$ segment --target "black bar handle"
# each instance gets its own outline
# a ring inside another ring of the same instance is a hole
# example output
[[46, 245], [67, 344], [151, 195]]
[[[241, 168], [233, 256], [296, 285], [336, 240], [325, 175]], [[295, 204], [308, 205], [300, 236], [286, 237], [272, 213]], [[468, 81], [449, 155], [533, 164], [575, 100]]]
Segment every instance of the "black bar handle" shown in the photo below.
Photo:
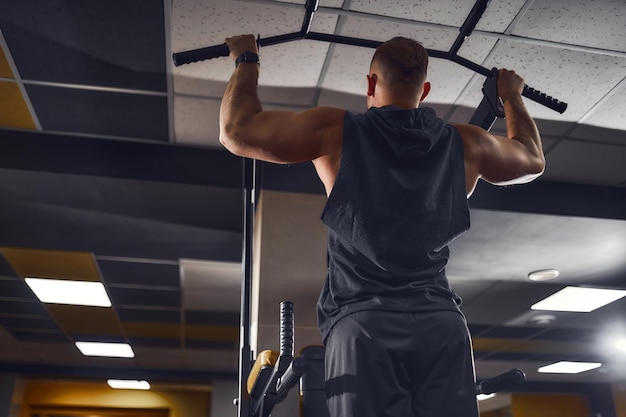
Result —
[[538, 103], [558, 112], [562, 114], [566, 111], [568, 104], [545, 94], [540, 91], [525, 85], [523, 89], [522, 96], [523, 96]]
[[509, 371], [491, 378], [480, 381], [476, 386], [476, 394], [489, 394], [500, 391], [511, 386], [523, 383], [525, 380], [525, 376], [524, 372], [516, 368]]
[[289, 301], [284, 301], [280, 303], [280, 356], [293, 357], [294, 349], [294, 334], [293, 330], [294, 324], [293, 307], [293, 303]]
[[455, 41], [450, 49], [449, 54], [456, 54], [462, 45], [465, 39], [470, 36], [478, 22], [483, 15], [487, 7], [489, 0], [477, 0], [470, 12], [468, 16], [460, 28], [460, 32]]
[[204, 60], [228, 56], [230, 52], [228, 47], [225, 43], [223, 44], [207, 47], [186, 51], [175, 53], [173, 55], [173, 61], [175, 66], [178, 66]]
[[293, 360], [288, 368], [283, 375], [278, 381], [276, 389], [277, 395], [281, 398], [285, 397], [290, 389], [295, 386], [298, 381], [307, 370], [308, 366], [308, 362], [305, 358], [299, 357]]

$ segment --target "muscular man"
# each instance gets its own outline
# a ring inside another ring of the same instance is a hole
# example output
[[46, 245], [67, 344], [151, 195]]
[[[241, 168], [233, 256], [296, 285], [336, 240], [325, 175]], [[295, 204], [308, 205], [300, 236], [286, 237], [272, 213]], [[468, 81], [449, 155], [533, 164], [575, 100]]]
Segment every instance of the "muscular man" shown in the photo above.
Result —
[[[508, 137], [495, 136], [479, 127], [468, 125], [445, 125], [430, 108], [418, 108], [431, 88], [426, 79], [428, 55], [420, 43], [406, 38], [394, 38], [376, 48], [367, 77], [367, 112], [357, 116], [339, 108], [320, 107], [301, 112], [263, 111], [256, 90], [260, 65], [254, 60], [240, 60], [226, 89], [220, 112], [220, 142], [234, 154], [276, 163], [312, 161], [329, 197], [321, 217], [329, 232], [329, 272], [318, 302], [318, 322], [326, 348], [326, 383], [327, 403], [331, 417], [468, 417], [477, 416], [471, 343], [465, 320], [459, 309], [460, 300], [449, 286], [445, 273], [449, 242], [469, 228], [468, 200], [479, 178], [498, 185], [529, 182], [543, 173], [545, 161], [538, 129], [522, 103], [523, 80], [512, 71], [499, 70], [498, 91], [504, 105]], [[244, 35], [225, 40], [234, 59], [250, 52], [258, 53], [254, 36]]]

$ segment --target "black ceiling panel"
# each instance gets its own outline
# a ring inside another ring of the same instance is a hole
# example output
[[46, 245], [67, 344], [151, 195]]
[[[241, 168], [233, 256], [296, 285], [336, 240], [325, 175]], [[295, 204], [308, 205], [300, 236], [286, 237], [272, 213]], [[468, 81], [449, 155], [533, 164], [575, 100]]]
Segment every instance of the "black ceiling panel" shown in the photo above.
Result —
[[129, 336], [128, 339], [129, 343], [133, 346], [156, 347], [154, 346], [163, 347], [181, 347], [181, 341], [177, 338], [167, 338], [165, 337], [161, 338], [157, 338], [137, 337]]
[[121, 262], [117, 261], [97, 260], [100, 270], [105, 282], [110, 285], [115, 284], [144, 285], [175, 288], [180, 289], [179, 265], [175, 264], [155, 264], [139, 262]]
[[162, 1], [140, 0], [127, 1], [121, 0], [101, 1], [57, 0], [50, 1], [28, 0], [0, 2], [0, 27], [22, 78], [28, 80], [160, 91], [166, 91], [165, 28]]
[[232, 341], [217, 341], [201, 340], [197, 340], [187, 339], [185, 343], [188, 348], [206, 349], [225, 350], [231, 351], [231, 350], [235, 349], [236, 342]]
[[23, 280], [19, 278], [13, 279], [0, 279], [0, 293], [3, 297], [20, 298], [35, 301], [35, 296]]
[[3, 277], [16, 277], [17, 275], [13, 270], [12, 268], [5, 258], [0, 253], [0, 276]]
[[145, 95], [66, 88], [38, 85], [27, 85], [26, 89], [43, 130], [102, 135], [162, 141], [169, 141], [168, 118], [168, 101], [166, 96]]
[[12, 329], [10, 328], [8, 329], [15, 338], [20, 341], [27, 342], [68, 342], [66, 335], [58, 331], [31, 331], [19, 329]]
[[147, 322], [170, 323], [179, 323], [181, 319], [181, 311], [177, 308], [169, 309], [162, 307], [161, 308], [148, 310], [144, 309], [117, 308], [116, 309], [118, 316], [122, 322]]
[[61, 331], [57, 324], [49, 318], [44, 316], [32, 317], [22, 317], [0, 316], [0, 324], [7, 328], [11, 328], [15, 329], [19, 328], [24, 329], [51, 329]]
[[114, 305], [119, 306], [129, 306], [129, 305], [144, 306], [179, 307], [181, 295], [179, 291], [170, 291], [156, 290], [141, 288], [125, 288], [109, 287], [108, 291]]
[[0, 314], [6, 314], [36, 316], [42, 316], [47, 317], [48, 313], [39, 302], [31, 302], [12, 300], [3, 300], [0, 304]]
[[122, 336], [116, 335], [108, 335], [100, 333], [71, 333], [70, 335], [73, 339], [77, 341], [96, 342], [121, 343], [127, 343], [126, 339]]
[[238, 326], [240, 322], [239, 312], [225, 312], [186, 310], [185, 313], [185, 323], [190, 324], [219, 325], [220, 326]]

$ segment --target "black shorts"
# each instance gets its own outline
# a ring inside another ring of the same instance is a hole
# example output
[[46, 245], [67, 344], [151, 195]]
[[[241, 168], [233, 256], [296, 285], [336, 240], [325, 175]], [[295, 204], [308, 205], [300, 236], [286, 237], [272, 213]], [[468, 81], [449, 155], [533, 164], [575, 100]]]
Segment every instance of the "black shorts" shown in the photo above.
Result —
[[326, 342], [325, 359], [326, 393], [330, 417], [478, 417], [478, 411], [475, 390], [475, 379], [473, 357], [470, 337], [464, 317], [455, 311], [420, 312], [361, 311], [347, 316], [335, 324]]

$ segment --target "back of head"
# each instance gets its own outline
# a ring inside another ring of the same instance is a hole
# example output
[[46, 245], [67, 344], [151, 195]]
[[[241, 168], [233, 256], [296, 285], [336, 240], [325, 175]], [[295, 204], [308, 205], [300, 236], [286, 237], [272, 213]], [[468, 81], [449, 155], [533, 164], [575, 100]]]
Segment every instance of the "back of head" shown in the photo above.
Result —
[[428, 54], [425, 48], [418, 42], [412, 39], [401, 37], [395, 37], [390, 40], [380, 45], [376, 50], [372, 59], [371, 67], [376, 69], [381, 80], [389, 91], [395, 94], [401, 95], [416, 94], [420, 91], [426, 79], [428, 63]]

